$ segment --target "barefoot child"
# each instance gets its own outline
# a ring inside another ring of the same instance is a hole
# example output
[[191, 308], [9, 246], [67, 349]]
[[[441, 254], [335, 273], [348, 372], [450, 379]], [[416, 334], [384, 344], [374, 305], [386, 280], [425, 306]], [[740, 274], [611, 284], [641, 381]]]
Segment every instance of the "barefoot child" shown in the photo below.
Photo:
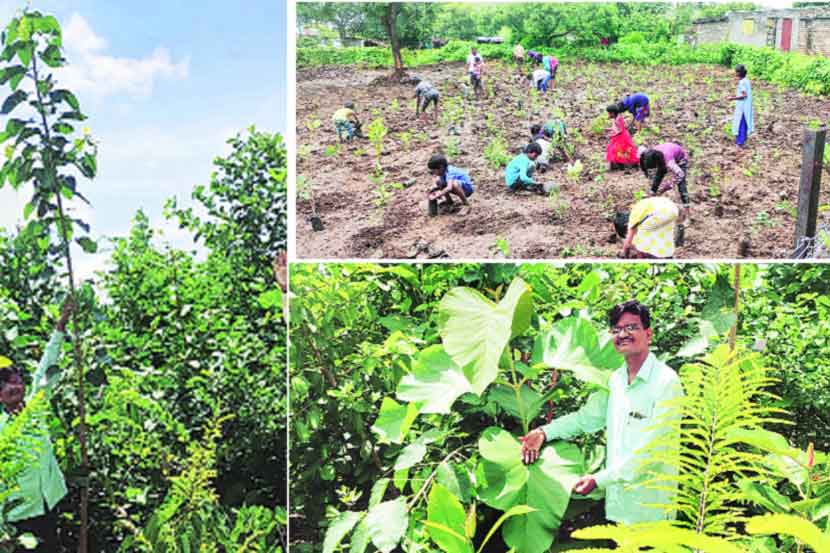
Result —
[[736, 144], [739, 149], [743, 148], [749, 134], [754, 133], [754, 117], [752, 101], [752, 93], [750, 81], [746, 76], [747, 71], [744, 65], [738, 64], [735, 69], [735, 73], [738, 83], [735, 97], [729, 97], [728, 101], [736, 101], [735, 111], [733, 117], [732, 131], [736, 138]]
[[463, 205], [468, 206], [467, 198], [474, 192], [472, 180], [466, 171], [449, 165], [445, 156], [437, 154], [432, 156], [428, 162], [428, 168], [433, 177], [433, 185], [428, 194], [428, 200], [438, 200], [445, 197], [443, 204], [448, 211], [453, 209], [454, 203], [451, 196], [455, 195], [459, 197]]
[[482, 89], [483, 58], [478, 53], [477, 49], [473, 47], [467, 59], [468, 71], [470, 78], [470, 82], [475, 92], [477, 99], [482, 91]]
[[437, 120], [438, 114], [440, 94], [437, 89], [435, 89], [431, 83], [427, 81], [422, 81], [415, 87], [416, 109], [416, 118], [422, 113], [426, 116], [426, 111], [430, 104], [430, 103], [434, 103], [434, 116]]
[[629, 111], [634, 117], [636, 132], [640, 131], [644, 120], [650, 115], [649, 100], [646, 94], [642, 93], [635, 93], [637, 94], [628, 95], [617, 104], [620, 112]]
[[344, 133], [348, 142], [350, 142], [356, 134], [360, 137], [360, 130], [361, 124], [354, 110], [355, 106], [353, 102], [346, 102], [343, 107], [335, 111], [332, 118], [338, 138], [338, 141], [342, 142]]
[[618, 213], [615, 222], [616, 231], [619, 236], [625, 238], [621, 254], [622, 258], [649, 259], [665, 259], [673, 257], [675, 248], [675, 238], [676, 226], [679, 216], [678, 206], [668, 198], [660, 196], [655, 196], [641, 200], [634, 204], [630, 213]]
[[623, 168], [627, 166], [636, 165], [639, 161], [636, 147], [625, 125], [625, 121], [618, 104], [611, 104], [606, 108], [609, 116], [613, 121], [609, 135], [610, 141], [607, 148], [606, 155], [606, 160], [609, 162], [611, 170]]
[[[688, 159], [685, 152], [679, 144], [668, 142], [649, 148], [641, 146], [638, 151], [639, 163], [644, 174], [649, 178], [649, 170], [655, 170], [652, 178], [651, 193], [656, 194], [661, 194], [676, 185], [679, 194], [683, 203], [684, 217], [688, 216], [690, 202], [686, 182], [686, 176], [688, 168]], [[663, 184], [663, 180], [670, 170], [673, 179]]]
[[542, 148], [538, 143], [532, 142], [526, 147], [524, 152], [515, 157], [507, 166], [505, 170], [505, 180], [506, 184], [511, 191], [526, 190], [541, 190], [540, 185], [532, 178], [535, 168], [535, 163], [537, 159], [542, 153]]

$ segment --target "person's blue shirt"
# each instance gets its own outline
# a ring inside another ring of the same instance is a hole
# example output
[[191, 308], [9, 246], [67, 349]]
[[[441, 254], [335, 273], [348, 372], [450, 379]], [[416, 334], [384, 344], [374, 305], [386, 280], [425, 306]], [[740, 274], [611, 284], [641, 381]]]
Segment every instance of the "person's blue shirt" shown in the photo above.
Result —
[[649, 100], [646, 94], [642, 93], [636, 93], [625, 97], [622, 102], [626, 110], [627, 110], [632, 114], [636, 114], [636, 110], [648, 104]]
[[442, 184], [445, 188], [448, 182], [457, 181], [461, 183], [461, 186], [467, 196], [471, 195], [473, 191], [473, 184], [471, 178], [468, 173], [464, 170], [448, 164], [447, 169], [442, 178]]
[[531, 178], [535, 167], [535, 163], [524, 152], [514, 158], [507, 166], [505, 170], [505, 181], [508, 187], [513, 188], [520, 184], [524, 186], [534, 185], [537, 183]]

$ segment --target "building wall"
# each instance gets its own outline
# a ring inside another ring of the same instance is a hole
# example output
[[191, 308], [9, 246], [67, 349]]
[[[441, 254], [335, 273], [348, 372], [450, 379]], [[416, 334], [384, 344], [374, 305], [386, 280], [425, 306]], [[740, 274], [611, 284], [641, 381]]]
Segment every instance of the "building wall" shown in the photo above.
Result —
[[689, 42], [696, 44], [707, 44], [725, 41], [728, 33], [728, 21], [718, 21], [714, 22], [698, 23], [694, 24]]
[[805, 21], [806, 32], [803, 32], [804, 50], [799, 50], [809, 54], [821, 55], [830, 57], [830, 17], [823, 17]]
[[728, 40], [738, 43], [755, 46], [767, 46], [767, 16], [765, 12], [758, 13], [738, 13], [730, 14], [728, 25]]

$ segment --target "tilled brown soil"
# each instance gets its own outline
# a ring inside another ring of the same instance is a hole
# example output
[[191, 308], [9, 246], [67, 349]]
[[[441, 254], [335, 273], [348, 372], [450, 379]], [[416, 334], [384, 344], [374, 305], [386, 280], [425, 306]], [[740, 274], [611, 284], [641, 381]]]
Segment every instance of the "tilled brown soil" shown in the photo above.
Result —
[[[421, 67], [415, 73], [428, 79], [442, 91], [442, 115], [436, 120], [415, 120], [412, 84], [371, 84], [389, 72], [337, 67], [297, 71], [297, 173], [312, 183], [313, 199], [325, 229], [314, 232], [309, 221], [313, 203], [306, 197], [297, 199], [297, 255], [302, 258], [502, 258], [506, 249], [510, 258], [616, 257], [621, 249], [609, 220], [616, 208], [627, 208], [648, 189], [649, 182], [639, 170], [608, 172], [605, 167], [606, 135], [592, 131], [592, 123], [608, 104], [631, 92], [645, 91], [652, 100], [651, 113], [641, 138], [649, 145], [676, 140], [690, 153], [689, 189], [692, 200], [691, 221], [686, 224], [685, 245], [676, 251], [676, 258], [786, 258], [792, 256], [803, 130], [812, 121], [830, 122], [830, 102], [825, 98], [808, 96], [753, 80], [757, 128], [746, 151], [738, 153], [730, 134], [733, 102], [717, 101], [734, 93], [736, 83], [731, 69], [707, 65], [645, 67], [620, 64], [568, 63], [560, 67], [554, 91], [534, 99], [513, 68], [491, 63], [484, 79], [490, 94], [477, 101], [464, 101], [460, 84], [465, 78], [463, 63]], [[503, 135], [511, 156], [526, 144], [530, 122], [542, 122], [558, 110], [564, 113], [583, 172], [568, 178], [564, 162], [557, 162], [540, 180], [556, 182], [561, 189], [558, 205], [544, 196], [506, 191], [502, 168], [492, 169], [483, 153], [496, 133]], [[425, 164], [432, 154], [449, 146], [458, 150], [449, 163], [468, 170], [476, 184], [469, 212], [428, 217], [426, 195], [430, 179]], [[382, 116], [388, 131], [380, 161], [388, 183], [400, 183], [383, 205], [376, 205], [376, 184], [369, 179], [375, 165], [374, 150], [368, 140], [356, 140], [337, 149], [331, 114], [346, 101], [354, 101], [365, 130], [371, 120]], [[825, 173], [821, 204], [830, 204], [830, 173]]]

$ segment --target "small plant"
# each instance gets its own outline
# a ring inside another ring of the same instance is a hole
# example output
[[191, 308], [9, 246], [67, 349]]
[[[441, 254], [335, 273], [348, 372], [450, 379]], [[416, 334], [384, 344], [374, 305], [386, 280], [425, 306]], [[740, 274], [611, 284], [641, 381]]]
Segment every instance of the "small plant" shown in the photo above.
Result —
[[633, 195], [636, 201], [639, 201], [645, 198], [646, 193], [642, 190], [638, 190], [633, 193]]
[[510, 157], [507, 151], [504, 139], [500, 136], [495, 136], [488, 144], [485, 148], [484, 152], [484, 156], [487, 161], [492, 170], [497, 170], [506, 165], [510, 161]]
[[383, 149], [383, 143], [388, 131], [382, 118], [379, 118], [372, 121], [367, 130], [369, 139], [375, 150], [376, 161], [375, 164], [375, 169], [376, 173], [380, 173], [381, 169], [380, 164], [380, 159]]
[[408, 131], [398, 132], [397, 135], [398, 139], [400, 140], [404, 148], [404, 149], [408, 150], [411, 141], [413, 137], [412, 132]]
[[377, 108], [373, 108], [371, 111], [372, 116], [376, 118], [379, 118], [382, 114], [381, 110]]
[[782, 200], [776, 205], [776, 209], [785, 213], [793, 217], [797, 217], [797, 210], [793, 203], [788, 200]]
[[548, 197], [548, 201], [556, 218], [561, 220], [570, 206], [569, 202], [561, 197], [561, 192], [559, 187], [555, 187], [550, 190]]
[[309, 158], [311, 154], [311, 146], [306, 144], [298, 146], [298, 159], [303, 160]]
[[390, 106], [393, 111], [399, 111], [400, 107], [400, 105], [397, 98], [393, 99]]
[[296, 181], [297, 196], [301, 199], [306, 201], [310, 201], [312, 197], [313, 191], [313, 182], [309, 179], [302, 175], [298, 175]]
[[340, 152], [340, 147], [337, 143], [333, 145], [328, 145], [325, 149], [323, 154], [327, 157], [331, 157], [335, 155]]
[[306, 120], [305, 124], [307, 128], [310, 132], [312, 132], [320, 127], [322, 123], [320, 119], [318, 118], [310, 118]]
[[447, 139], [444, 145], [444, 151], [446, 156], [451, 159], [457, 156], [460, 152], [460, 140], [455, 137], [451, 137]]
[[583, 170], [583, 165], [581, 160], [575, 160], [574, 162], [566, 165], [566, 175], [568, 179], [572, 182], [576, 183], [579, 181], [581, 174]]
[[608, 117], [604, 114], [599, 114], [592, 120], [590, 128], [591, 133], [595, 135], [600, 136], [604, 135], [607, 127], [608, 121]]
[[509, 257], [510, 252], [509, 245], [507, 239], [501, 237], [497, 237], [494, 245], [492, 249], [497, 250], [502, 253], [504, 257]]

